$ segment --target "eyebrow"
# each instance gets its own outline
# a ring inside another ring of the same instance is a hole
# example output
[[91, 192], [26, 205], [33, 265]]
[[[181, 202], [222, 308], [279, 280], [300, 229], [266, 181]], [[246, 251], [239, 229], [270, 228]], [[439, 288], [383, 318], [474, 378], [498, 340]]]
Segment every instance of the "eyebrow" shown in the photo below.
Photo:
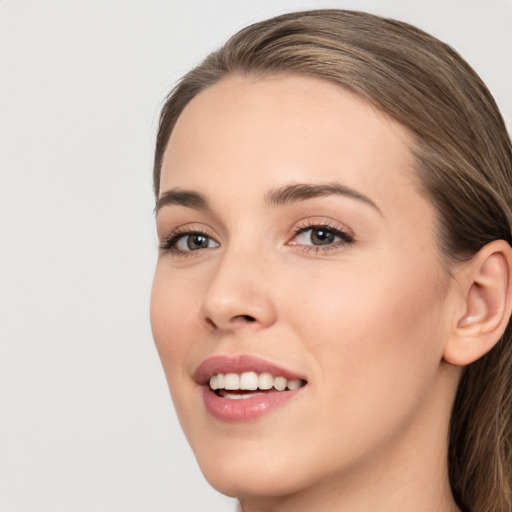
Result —
[[[361, 201], [372, 207], [382, 215], [380, 208], [368, 197], [353, 189], [337, 182], [329, 182], [320, 184], [300, 183], [293, 183], [271, 190], [265, 194], [265, 204], [272, 206], [280, 206], [309, 199], [334, 195], [338, 195], [347, 197]], [[210, 206], [205, 196], [195, 191], [178, 189], [171, 189], [160, 196], [157, 202], [155, 210], [156, 213], [165, 206], [170, 205], [179, 205], [200, 210], [209, 210]]]
[[363, 194], [338, 182], [330, 182], [321, 184], [297, 183], [290, 184], [268, 192], [265, 197], [265, 202], [270, 205], [283, 205], [291, 203], [319, 197], [324, 197], [332, 195], [340, 195], [361, 201], [376, 209], [382, 216], [382, 212], [375, 202]]
[[208, 210], [209, 208], [208, 201], [202, 194], [192, 191], [177, 189], [172, 189], [165, 192], [158, 198], [155, 210], [156, 214], [163, 207], [169, 205], [180, 205], [191, 208], [203, 210]]

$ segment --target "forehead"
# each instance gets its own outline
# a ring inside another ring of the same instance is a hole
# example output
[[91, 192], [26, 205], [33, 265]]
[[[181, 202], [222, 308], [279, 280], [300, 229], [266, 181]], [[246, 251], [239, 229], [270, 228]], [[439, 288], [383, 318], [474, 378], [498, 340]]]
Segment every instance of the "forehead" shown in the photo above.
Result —
[[256, 79], [248, 77], [230, 77], [203, 91], [190, 102], [179, 117], [164, 155], [161, 180], [161, 191], [177, 187], [205, 189], [207, 183], [210, 192], [215, 193], [215, 183], [228, 183], [236, 189], [258, 191], [292, 182], [325, 181], [341, 181], [347, 186], [363, 188], [368, 192], [380, 188], [391, 197], [396, 193], [398, 181], [411, 187], [415, 178], [412, 155], [410, 150], [413, 140], [408, 130], [366, 102], [335, 84], [315, 78], [290, 75]]

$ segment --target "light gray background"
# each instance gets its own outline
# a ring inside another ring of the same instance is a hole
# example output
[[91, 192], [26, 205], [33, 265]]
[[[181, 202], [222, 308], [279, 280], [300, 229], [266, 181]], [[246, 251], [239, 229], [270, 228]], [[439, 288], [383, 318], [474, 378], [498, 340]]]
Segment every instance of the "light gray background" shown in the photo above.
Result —
[[420, 3], [407, 0], [325, 1], [303, 0], [86, 0], [4, 0], [0, 2], [0, 137], [1, 181], [0, 351], [1, 429], [0, 511], [4, 512], [231, 511], [235, 504], [209, 488], [202, 478], [176, 420], [150, 332], [147, 307], [156, 252], [151, 184], [152, 153], [160, 102], [177, 78], [236, 30], [253, 21], [295, 9], [323, 7], [357, 8], [411, 22], [454, 45], [470, 62], [491, 88], [512, 127], [512, 0], [438, 0]]

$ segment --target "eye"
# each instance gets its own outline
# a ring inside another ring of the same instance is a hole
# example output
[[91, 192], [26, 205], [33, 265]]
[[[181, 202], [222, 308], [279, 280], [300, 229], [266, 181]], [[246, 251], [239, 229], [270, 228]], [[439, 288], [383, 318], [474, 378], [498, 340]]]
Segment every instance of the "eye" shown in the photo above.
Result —
[[288, 245], [297, 245], [314, 247], [320, 250], [323, 248], [328, 249], [335, 248], [341, 245], [351, 244], [354, 240], [353, 236], [341, 229], [330, 225], [310, 225], [300, 227], [295, 231], [295, 235]]
[[296, 238], [298, 244], [305, 245], [328, 245], [341, 240], [340, 237], [333, 232], [328, 230], [324, 228], [310, 228], [306, 230], [301, 232]]
[[170, 251], [178, 254], [212, 248], [219, 247], [219, 243], [205, 233], [193, 231], [195, 232], [181, 232], [173, 233], [160, 244], [160, 249]]
[[175, 244], [175, 248], [180, 251], [192, 251], [196, 250], [219, 246], [216, 242], [208, 236], [201, 233], [191, 233], [193, 234], [183, 235], [179, 237]]

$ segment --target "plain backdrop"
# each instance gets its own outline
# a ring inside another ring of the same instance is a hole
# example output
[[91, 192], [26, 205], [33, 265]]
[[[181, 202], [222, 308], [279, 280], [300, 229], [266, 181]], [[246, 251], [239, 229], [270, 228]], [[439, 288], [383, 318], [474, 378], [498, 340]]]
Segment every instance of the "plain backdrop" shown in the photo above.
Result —
[[178, 424], [152, 340], [148, 312], [152, 273], [156, 257], [151, 177], [152, 155], [159, 109], [165, 95], [180, 76], [234, 32], [249, 23], [291, 10], [326, 7], [361, 9], [411, 22], [453, 45], [477, 70], [494, 94], [508, 123], [512, 127], [512, 0], [434, 0], [419, 2], [404, 0], [316, 1], [312, 0], [4, 0], [0, 2], [0, 160], [1, 164], [0, 367], [1, 414], [0, 508], [1, 512], [93, 512], [234, 511], [234, 501], [218, 494], [204, 482]]

